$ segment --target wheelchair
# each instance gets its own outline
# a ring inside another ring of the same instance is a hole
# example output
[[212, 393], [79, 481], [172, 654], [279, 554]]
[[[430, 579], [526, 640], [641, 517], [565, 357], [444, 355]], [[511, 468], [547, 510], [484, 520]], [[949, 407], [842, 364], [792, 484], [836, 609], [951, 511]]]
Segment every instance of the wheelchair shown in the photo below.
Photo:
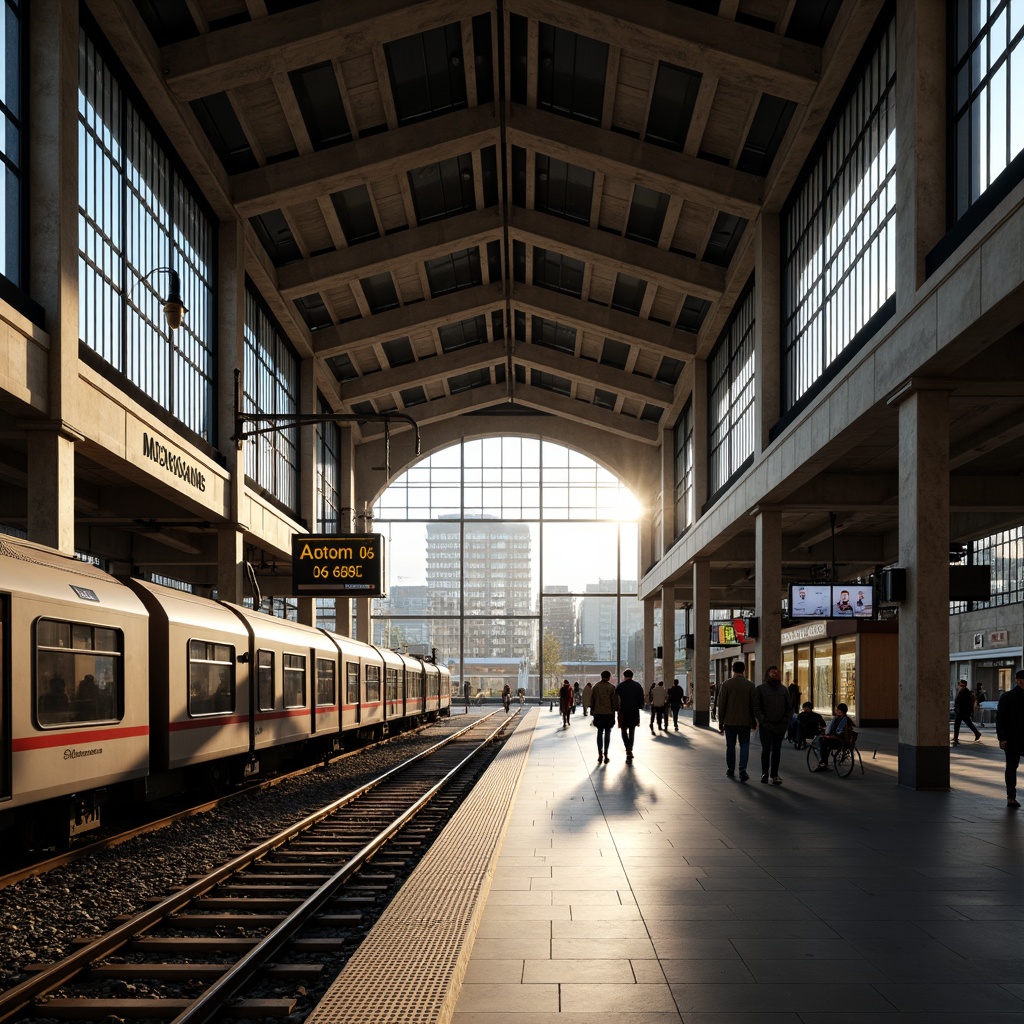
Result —
[[[842, 742], [835, 746], [830, 746], [826, 760], [839, 778], [846, 778], [852, 773], [855, 766], [859, 764], [861, 774], [864, 774], [863, 762], [857, 744], [858, 734], [856, 730], [850, 729], [851, 734], [848, 739], [844, 736], [838, 737]], [[821, 762], [821, 744], [825, 734], [818, 734], [808, 746], [807, 753], [807, 763], [809, 771], [816, 772]]]

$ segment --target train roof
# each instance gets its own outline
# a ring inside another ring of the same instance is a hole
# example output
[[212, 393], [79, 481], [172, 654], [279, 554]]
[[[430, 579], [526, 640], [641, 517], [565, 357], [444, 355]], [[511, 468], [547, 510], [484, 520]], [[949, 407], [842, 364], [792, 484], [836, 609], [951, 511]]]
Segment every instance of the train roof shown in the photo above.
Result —
[[244, 626], [230, 609], [215, 601], [173, 588], [143, 580], [132, 579], [125, 582], [138, 593], [151, 613], [163, 615], [169, 623], [208, 629], [214, 629], [243, 638], [248, 636]]
[[145, 609], [137, 596], [111, 575], [94, 565], [23, 539], [3, 535], [0, 539], [0, 590], [39, 598], [81, 604], [83, 617], [89, 618], [89, 609], [103, 608], [141, 615], [145, 615]]

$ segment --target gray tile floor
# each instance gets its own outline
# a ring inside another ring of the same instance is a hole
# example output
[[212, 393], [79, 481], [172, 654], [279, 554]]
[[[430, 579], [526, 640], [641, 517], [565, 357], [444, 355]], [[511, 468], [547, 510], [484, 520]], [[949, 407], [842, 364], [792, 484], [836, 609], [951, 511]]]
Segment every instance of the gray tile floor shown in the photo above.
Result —
[[982, 740], [952, 749], [953, 789], [947, 793], [916, 793], [896, 786], [896, 730], [861, 730], [864, 770], [846, 778], [808, 772], [804, 752], [784, 746], [780, 787], [760, 784], [759, 743], [752, 740], [749, 783], [725, 778], [724, 742], [716, 731], [694, 728], [687, 717], [678, 733], [638, 729], [635, 764], [626, 767], [620, 738], [613, 732], [610, 765], [596, 766], [595, 732], [579, 713], [564, 731], [555, 712], [533, 711], [534, 738], [455, 1013], [454, 1024], [548, 1024], [567, 1014], [595, 1016], [616, 1024], [845, 1024], [1018, 1022], [1024, 1019], [1024, 815], [1006, 809], [1002, 757], [990, 727]]

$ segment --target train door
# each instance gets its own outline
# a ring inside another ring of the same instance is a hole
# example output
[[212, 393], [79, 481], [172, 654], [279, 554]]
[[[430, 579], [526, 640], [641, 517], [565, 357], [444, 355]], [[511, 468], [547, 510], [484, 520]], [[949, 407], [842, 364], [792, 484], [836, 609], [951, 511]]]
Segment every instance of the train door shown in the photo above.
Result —
[[11, 798], [11, 761], [12, 753], [11, 726], [9, 710], [11, 703], [11, 676], [9, 646], [7, 640], [10, 634], [9, 619], [9, 600], [0, 594], [0, 801]]
[[345, 667], [346, 679], [345, 710], [352, 714], [357, 725], [361, 720], [360, 668], [360, 661], [354, 660], [346, 660]]

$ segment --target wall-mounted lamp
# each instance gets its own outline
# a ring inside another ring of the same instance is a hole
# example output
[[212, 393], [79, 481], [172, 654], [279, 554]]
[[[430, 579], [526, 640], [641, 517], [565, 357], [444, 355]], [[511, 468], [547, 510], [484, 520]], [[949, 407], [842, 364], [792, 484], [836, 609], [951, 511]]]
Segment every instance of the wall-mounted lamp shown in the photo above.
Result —
[[169, 275], [169, 283], [167, 296], [162, 307], [168, 328], [172, 331], [177, 330], [181, 325], [184, 315], [188, 311], [182, 300], [180, 290], [180, 278], [177, 271], [168, 267], [158, 267], [143, 276], [143, 280], [148, 280], [152, 275], [163, 272]]

